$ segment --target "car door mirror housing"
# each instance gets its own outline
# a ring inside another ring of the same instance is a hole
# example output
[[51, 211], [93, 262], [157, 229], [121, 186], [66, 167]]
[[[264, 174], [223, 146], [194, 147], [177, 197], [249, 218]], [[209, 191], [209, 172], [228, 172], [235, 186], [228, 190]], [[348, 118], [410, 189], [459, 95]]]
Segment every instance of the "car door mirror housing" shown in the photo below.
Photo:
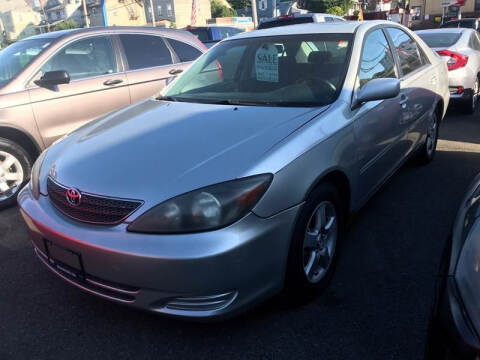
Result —
[[366, 83], [357, 93], [352, 104], [352, 108], [356, 108], [362, 104], [366, 102], [379, 100], [383, 100], [393, 98], [399, 95], [400, 91], [400, 82], [398, 79], [390, 78], [380, 78], [378, 79], [373, 79]]
[[35, 84], [39, 86], [45, 87], [49, 87], [62, 84], [68, 84], [70, 81], [70, 77], [67, 71], [61, 70], [57, 70], [59, 71], [51, 71], [47, 72], [38, 80], [34, 81]]

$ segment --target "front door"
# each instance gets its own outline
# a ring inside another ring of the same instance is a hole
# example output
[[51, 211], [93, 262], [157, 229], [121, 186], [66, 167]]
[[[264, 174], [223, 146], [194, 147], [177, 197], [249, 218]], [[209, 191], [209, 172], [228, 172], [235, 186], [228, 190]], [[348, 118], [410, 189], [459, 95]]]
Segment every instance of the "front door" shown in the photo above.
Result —
[[[385, 100], [368, 102], [362, 105], [357, 111], [354, 122], [354, 128], [357, 146], [357, 155], [360, 185], [366, 199], [374, 191], [395, 168], [403, 158], [406, 152], [405, 143], [406, 129], [401, 120], [402, 114], [402, 94], [394, 98]], [[370, 80], [380, 78], [397, 78], [397, 71], [394, 59], [387, 40], [381, 28], [369, 32], [365, 38], [358, 73], [358, 91]]]
[[51, 89], [40, 87], [33, 84], [29, 89], [30, 97], [35, 118], [46, 146], [50, 145], [56, 139], [88, 122], [114, 110], [130, 104], [130, 96], [126, 76], [119, 69], [112, 41], [110, 36], [100, 35], [80, 39], [66, 45], [48, 60], [41, 68], [35, 79], [40, 77], [47, 71], [64, 70], [70, 74], [70, 83], [59, 85]]

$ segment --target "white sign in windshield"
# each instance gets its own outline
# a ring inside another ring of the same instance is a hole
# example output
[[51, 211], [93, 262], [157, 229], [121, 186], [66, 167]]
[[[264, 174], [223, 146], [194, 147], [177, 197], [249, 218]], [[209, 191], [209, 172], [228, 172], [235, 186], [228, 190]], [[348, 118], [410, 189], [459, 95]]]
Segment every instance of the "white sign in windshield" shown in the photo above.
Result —
[[255, 61], [256, 77], [257, 81], [274, 82], [278, 82], [279, 77], [278, 64], [278, 51], [275, 45], [271, 44], [265, 44], [257, 50], [255, 57]]

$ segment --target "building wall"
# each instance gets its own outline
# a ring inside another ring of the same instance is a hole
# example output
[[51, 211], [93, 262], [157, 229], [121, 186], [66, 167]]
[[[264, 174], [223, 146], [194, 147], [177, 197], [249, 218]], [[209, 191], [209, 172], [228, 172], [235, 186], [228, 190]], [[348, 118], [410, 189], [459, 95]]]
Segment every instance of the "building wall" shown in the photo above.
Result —
[[108, 24], [110, 26], [140, 26], [146, 24], [146, 20], [145, 11], [143, 6], [143, 2], [132, 2], [132, 0], [105, 0], [106, 11]]
[[[177, 0], [174, 2], [175, 22], [177, 28], [182, 28], [186, 26], [191, 25], [192, 0]], [[211, 18], [211, 9], [209, 0], [196, 0], [197, 4], [196, 15], [196, 26], [206, 25], [206, 21]]]
[[15, 10], [0, 13], [0, 15], [6, 35], [7, 41], [13, 41], [17, 40], [34, 35], [38, 32], [36, 26], [40, 23], [41, 19], [40, 14], [32, 10], [16, 11]]

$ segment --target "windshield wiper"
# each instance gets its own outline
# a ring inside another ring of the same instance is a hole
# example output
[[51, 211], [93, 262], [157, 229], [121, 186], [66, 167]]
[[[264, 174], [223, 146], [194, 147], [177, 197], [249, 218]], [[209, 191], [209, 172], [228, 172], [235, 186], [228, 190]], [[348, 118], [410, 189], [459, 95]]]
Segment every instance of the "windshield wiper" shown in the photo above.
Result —
[[155, 98], [157, 100], [170, 101], [174, 102], [179, 101], [178, 99], [170, 96], [161, 96], [161, 95]]

